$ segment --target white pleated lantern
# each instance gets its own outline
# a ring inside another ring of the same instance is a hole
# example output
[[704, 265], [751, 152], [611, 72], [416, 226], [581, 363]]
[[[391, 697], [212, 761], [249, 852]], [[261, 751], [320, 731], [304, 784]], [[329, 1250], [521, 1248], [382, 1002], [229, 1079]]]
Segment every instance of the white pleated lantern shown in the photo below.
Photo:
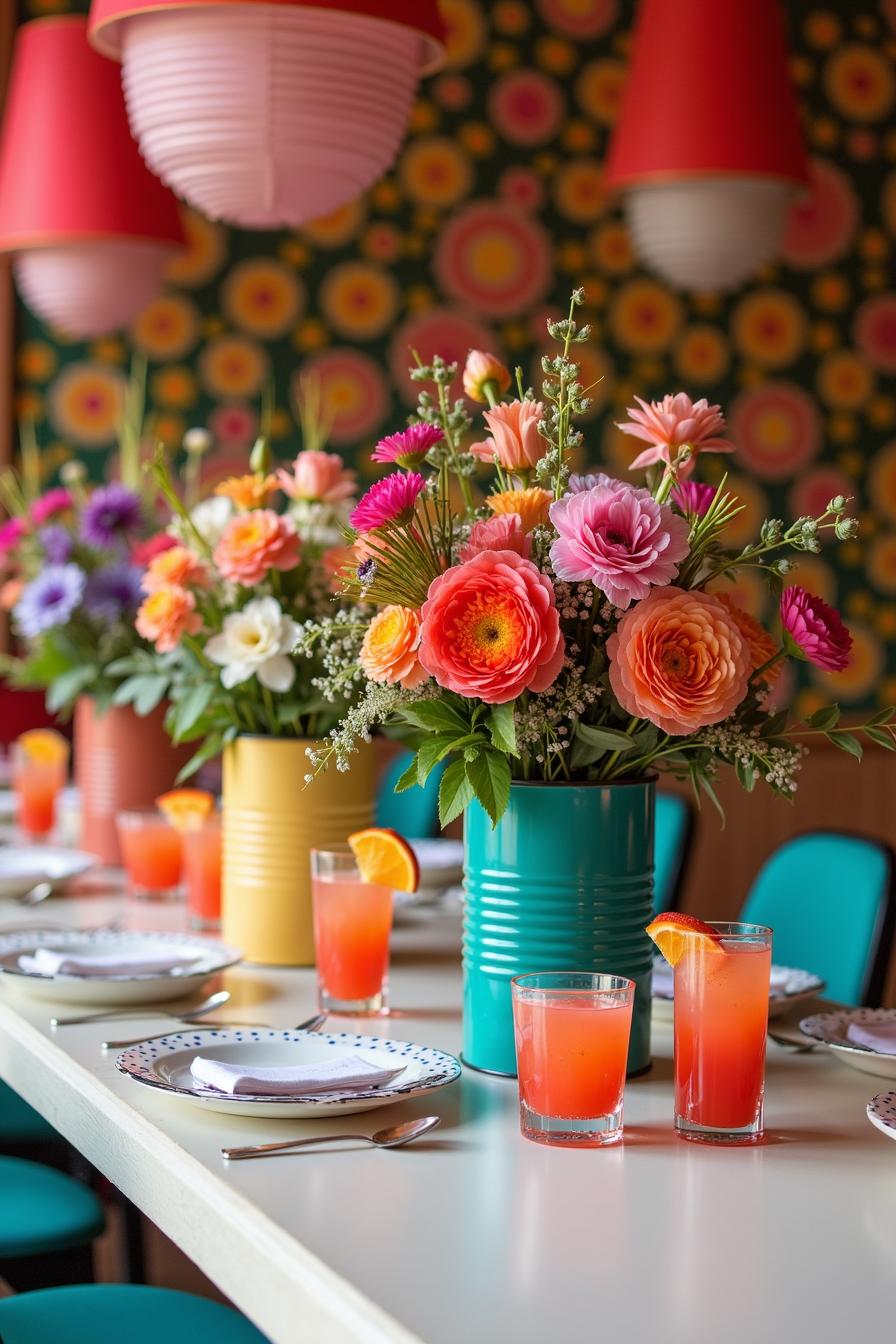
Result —
[[98, 49], [121, 58], [123, 87], [132, 130], [150, 167], [172, 189], [209, 217], [248, 228], [294, 227], [327, 214], [355, 198], [389, 169], [404, 137], [421, 72], [439, 61], [441, 26], [435, 1], [411, 4], [409, 0], [344, 0], [310, 5], [304, 0], [144, 0], [139, 13], [126, 14], [132, 0], [93, 0], [90, 35]]

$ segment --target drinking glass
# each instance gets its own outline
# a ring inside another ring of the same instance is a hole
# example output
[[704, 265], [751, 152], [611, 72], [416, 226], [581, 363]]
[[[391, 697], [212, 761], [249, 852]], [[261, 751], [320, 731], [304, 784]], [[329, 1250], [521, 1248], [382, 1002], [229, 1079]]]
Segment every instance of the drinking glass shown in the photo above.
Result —
[[219, 929], [221, 917], [222, 826], [220, 814], [215, 813], [205, 819], [200, 826], [187, 829], [182, 835], [183, 857], [183, 870], [187, 906], [193, 927], [208, 930]]
[[623, 1099], [635, 983], [624, 977], [583, 972], [543, 972], [518, 976], [511, 981], [519, 1086], [521, 1131], [528, 1139], [551, 1145], [574, 1146], [604, 1146], [618, 1142], [623, 1136]]
[[11, 779], [16, 801], [16, 820], [19, 827], [28, 837], [36, 839], [49, 835], [55, 827], [57, 797], [66, 784], [68, 760], [44, 761], [34, 759], [17, 743], [13, 743], [11, 755]]
[[352, 851], [347, 847], [330, 851], [312, 850], [311, 857], [314, 924], [319, 1002], [321, 1009], [344, 1015], [380, 1015], [387, 1011], [388, 989], [389, 939], [391, 930], [393, 897], [391, 888], [363, 882]]
[[116, 820], [122, 856], [130, 893], [141, 899], [173, 899], [178, 897], [182, 871], [182, 851], [181, 836], [157, 810], [119, 811]]
[[763, 1099], [770, 982], [772, 930], [762, 925], [710, 922], [719, 941], [700, 940], [678, 960], [674, 976], [675, 1127], [684, 1139], [721, 1144], [746, 1144], [758, 1142], [763, 1136]]

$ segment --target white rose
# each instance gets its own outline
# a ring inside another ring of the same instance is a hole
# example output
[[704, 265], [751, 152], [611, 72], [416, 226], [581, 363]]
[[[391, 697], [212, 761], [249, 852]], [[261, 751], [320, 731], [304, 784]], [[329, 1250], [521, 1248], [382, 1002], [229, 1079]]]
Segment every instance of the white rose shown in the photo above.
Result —
[[205, 646], [206, 655], [222, 668], [221, 681], [224, 687], [230, 689], [255, 675], [263, 686], [278, 692], [287, 692], [295, 681], [296, 669], [288, 655], [298, 639], [299, 630], [295, 622], [283, 613], [277, 601], [272, 596], [253, 599], [241, 610], [225, 617], [221, 633], [211, 638]]
[[[210, 548], [214, 549], [235, 512], [231, 502], [226, 496], [215, 496], [201, 502], [190, 511], [190, 518], [194, 526]], [[183, 518], [175, 518], [168, 527], [167, 531], [188, 545], [193, 535]]]

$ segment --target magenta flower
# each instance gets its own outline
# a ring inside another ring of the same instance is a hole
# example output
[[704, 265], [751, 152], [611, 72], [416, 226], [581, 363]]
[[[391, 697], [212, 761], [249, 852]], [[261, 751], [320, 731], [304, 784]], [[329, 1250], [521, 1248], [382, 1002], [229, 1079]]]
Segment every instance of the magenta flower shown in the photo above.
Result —
[[718, 488], [704, 483], [692, 481], [683, 481], [672, 490], [671, 497], [684, 514], [701, 518], [706, 514], [716, 495]]
[[26, 527], [22, 519], [15, 517], [0, 525], [0, 559], [16, 548], [26, 533]]
[[785, 589], [781, 596], [780, 611], [784, 632], [785, 647], [791, 655], [806, 660], [827, 671], [843, 671], [849, 663], [852, 638], [837, 612], [820, 598], [796, 585]]
[[34, 502], [31, 508], [31, 516], [35, 524], [39, 526], [57, 514], [73, 507], [74, 500], [70, 491], [63, 487], [56, 487], [47, 491]]
[[550, 552], [553, 569], [560, 580], [593, 582], [615, 606], [623, 609], [646, 596], [652, 586], [668, 585], [677, 575], [679, 562], [688, 554], [688, 524], [667, 505], [657, 503], [648, 491], [613, 481], [564, 497], [550, 506], [550, 518], [559, 535]]
[[372, 531], [391, 523], [406, 524], [411, 520], [417, 498], [425, 487], [424, 478], [417, 472], [394, 472], [373, 484], [355, 507], [350, 516], [350, 524], [359, 534]]
[[420, 423], [409, 426], [406, 430], [389, 435], [379, 441], [371, 456], [372, 460], [379, 463], [395, 464], [409, 471], [421, 466], [431, 448], [444, 438], [441, 428], [429, 424]]
[[665, 396], [661, 402], [647, 403], [636, 396], [639, 408], [629, 408], [630, 421], [616, 424], [618, 429], [651, 444], [631, 464], [632, 469], [645, 468], [656, 463], [671, 464], [683, 450], [690, 449], [690, 455], [676, 468], [679, 478], [690, 476], [700, 451], [733, 452], [735, 444], [719, 435], [725, 427], [725, 420], [718, 405], [710, 406], [704, 397], [694, 403], [686, 393]]

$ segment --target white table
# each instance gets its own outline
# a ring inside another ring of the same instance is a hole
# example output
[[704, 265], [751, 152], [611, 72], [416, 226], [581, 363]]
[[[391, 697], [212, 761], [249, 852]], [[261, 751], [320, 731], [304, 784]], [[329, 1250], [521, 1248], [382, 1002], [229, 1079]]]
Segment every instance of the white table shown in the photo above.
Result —
[[[726, 1150], [683, 1143], [672, 1135], [671, 1028], [655, 1027], [653, 1073], [628, 1085], [625, 1102], [626, 1142], [618, 1148], [577, 1152], [540, 1147], [519, 1137], [515, 1083], [470, 1073], [434, 1098], [382, 1112], [383, 1124], [432, 1111], [442, 1116], [441, 1129], [406, 1151], [330, 1150], [226, 1166], [218, 1151], [224, 1146], [339, 1130], [337, 1123], [227, 1119], [165, 1098], [117, 1073], [114, 1058], [98, 1048], [110, 1025], [49, 1029], [49, 1007], [0, 991], [0, 1073], [190, 1256], [276, 1344], [546, 1344], [621, 1338], [645, 1344], [751, 1344], [811, 1340], [816, 1344], [889, 1336], [896, 1318], [896, 1146], [867, 1123], [864, 1103], [888, 1083], [850, 1071], [822, 1052], [794, 1057], [772, 1044], [769, 1054], [767, 1124], [772, 1140], [762, 1148]], [[456, 924], [396, 934], [392, 1003], [401, 1010], [381, 1030], [458, 1052], [460, 1030]], [[273, 1025], [293, 1025], [314, 1010], [314, 973], [238, 968], [225, 976], [234, 997], [220, 1015], [250, 1015]], [[47, 902], [34, 919], [92, 925], [121, 912], [120, 897]], [[21, 907], [0, 906], [0, 928], [23, 921]], [[141, 907], [132, 923], [157, 923], [157, 908]], [[131, 1033], [161, 1031], [164, 1025], [150, 1015]], [[374, 1112], [352, 1123], [371, 1133], [381, 1118]]]

